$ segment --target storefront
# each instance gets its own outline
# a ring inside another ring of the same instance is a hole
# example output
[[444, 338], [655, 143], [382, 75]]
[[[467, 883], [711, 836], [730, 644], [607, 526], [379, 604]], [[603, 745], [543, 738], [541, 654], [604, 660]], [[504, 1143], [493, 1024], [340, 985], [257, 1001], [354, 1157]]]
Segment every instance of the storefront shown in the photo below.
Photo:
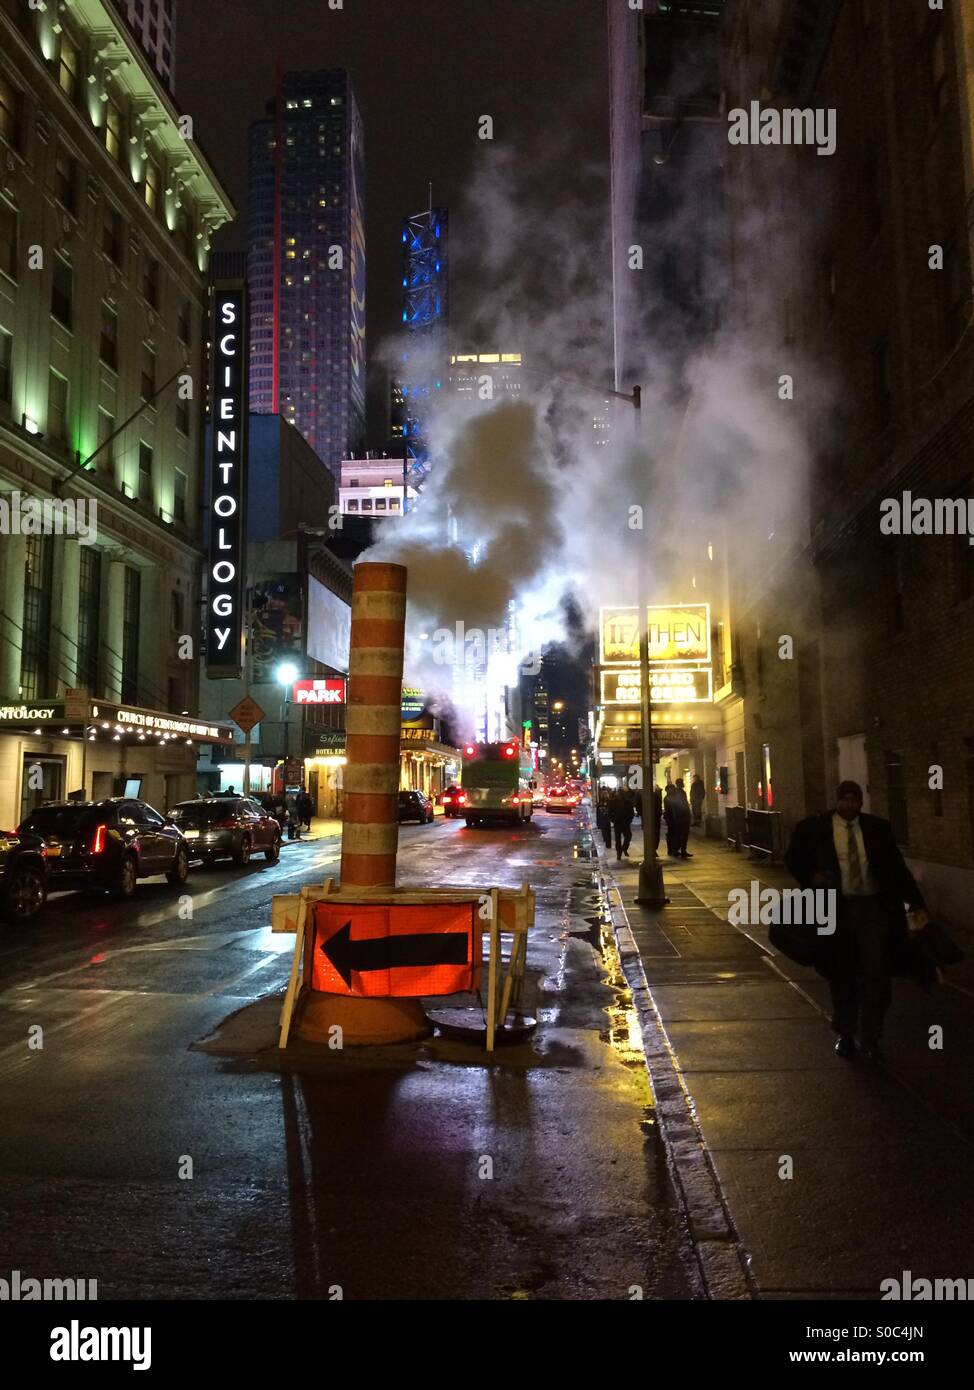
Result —
[[196, 794], [196, 763], [200, 744], [233, 745], [232, 729], [154, 710], [71, 697], [65, 700], [0, 706], [0, 817], [4, 826], [16, 826], [36, 805], [66, 798], [97, 800], [120, 794], [140, 798], [161, 810]]

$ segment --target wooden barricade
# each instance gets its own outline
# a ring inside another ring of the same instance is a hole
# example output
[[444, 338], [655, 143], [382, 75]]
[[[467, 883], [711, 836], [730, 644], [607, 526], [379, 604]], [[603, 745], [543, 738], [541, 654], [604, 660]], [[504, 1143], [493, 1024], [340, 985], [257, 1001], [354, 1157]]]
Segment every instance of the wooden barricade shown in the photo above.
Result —
[[[276, 895], [272, 903], [272, 932], [296, 934], [290, 975], [280, 1018], [279, 1048], [286, 1048], [295, 1008], [311, 977], [311, 956], [314, 934], [310, 929], [310, 915], [315, 903], [326, 899], [334, 903], [366, 905], [371, 901], [401, 905], [457, 903], [477, 903], [482, 927], [479, 938], [483, 966], [483, 939], [487, 935], [486, 990], [481, 969], [481, 992], [486, 1004], [486, 1049], [489, 1054], [495, 1050], [496, 1032], [503, 1028], [509, 1009], [519, 1004], [526, 966], [528, 933], [534, 922], [536, 895], [526, 882], [520, 889], [403, 888], [368, 890], [356, 888], [343, 891], [332, 878], [322, 885], [305, 886], [299, 894]], [[502, 936], [512, 939], [505, 970], [502, 949]]]

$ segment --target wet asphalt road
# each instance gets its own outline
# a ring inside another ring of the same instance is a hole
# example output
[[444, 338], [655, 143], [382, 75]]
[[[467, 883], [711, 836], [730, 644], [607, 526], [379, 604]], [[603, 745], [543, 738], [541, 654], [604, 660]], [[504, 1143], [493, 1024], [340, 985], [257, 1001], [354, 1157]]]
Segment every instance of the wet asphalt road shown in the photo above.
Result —
[[701, 1296], [696, 1268], [665, 1168], [625, 983], [594, 914], [590, 863], [574, 817], [540, 815], [526, 829], [481, 831], [445, 821], [400, 830], [400, 883], [484, 885], [531, 883], [538, 891], [538, 917], [530, 948], [527, 999], [540, 1020], [532, 1040], [500, 1052], [492, 1065], [476, 1047], [436, 1039], [408, 1046], [329, 1053], [300, 1047], [282, 1058], [274, 1047], [276, 1019], [294, 940], [269, 931], [271, 896], [338, 873], [339, 845], [335, 840], [288, 845], [279, 864], [193, 871], [183, 898], [162, 880], [141, 884], [133, 904], [76, 894], [54, 897], [39, 925], [0, 938], [0, 1274], [98, 1279], [99, 1298], [402, 1298], [687, 1298]]

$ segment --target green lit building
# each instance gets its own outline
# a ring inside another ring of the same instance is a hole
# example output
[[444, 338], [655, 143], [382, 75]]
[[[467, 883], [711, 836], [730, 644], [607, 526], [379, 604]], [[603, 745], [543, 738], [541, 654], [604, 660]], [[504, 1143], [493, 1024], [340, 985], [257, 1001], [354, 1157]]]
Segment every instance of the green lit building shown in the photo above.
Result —
[[206, 329], [206, 274], [210, 237], [235, 211], [165, 85], [116, 5], [107, 0], [50, 0], [41, 12], [23, 0], [0, 0], [0, 820], [15, 824], [32, 804], [76, 791], [100, 797], [137, 784], [142, 797], [160, 804], [195, 791], [195, 741], [212, 742], [212, 731], [194, 716], [198, 707]]

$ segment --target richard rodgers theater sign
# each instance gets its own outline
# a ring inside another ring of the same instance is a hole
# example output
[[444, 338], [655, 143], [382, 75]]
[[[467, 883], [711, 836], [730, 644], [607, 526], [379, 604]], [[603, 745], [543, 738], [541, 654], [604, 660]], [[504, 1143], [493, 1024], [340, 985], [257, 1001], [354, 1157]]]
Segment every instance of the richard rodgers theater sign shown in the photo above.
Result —
[[209, 548], [206, 641], [206, 666], [208, 678], [239, 678], [243, 670], [243, 583], [245, 563], [246, 530], [245, 517], [247, 457], [247, 310], [245, 288], [242, 280], [217, 280], [214, 286], [211, 336], [213, 345], [213, 377], [211, 389]]

